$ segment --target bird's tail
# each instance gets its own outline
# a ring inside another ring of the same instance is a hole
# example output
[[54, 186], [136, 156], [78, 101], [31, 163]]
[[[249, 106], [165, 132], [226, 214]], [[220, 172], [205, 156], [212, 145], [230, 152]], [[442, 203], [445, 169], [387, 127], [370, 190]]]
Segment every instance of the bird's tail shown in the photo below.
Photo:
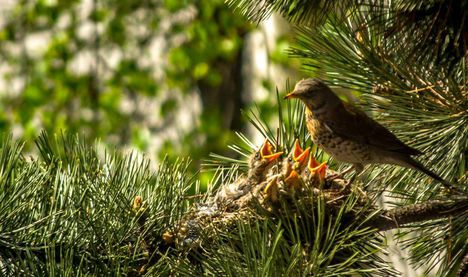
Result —
[[417, 170], [421, 171], [435, 180], [440, 182], [445, 187], [451, 191], [457, 192], [461, 192], [460, 189], [456, 188], [452, 183], [444, 179], [434, 172], [430, 170], [423, 165], [421, 163], [410, 157], [405, 158], [405, 164], [404, 166]]

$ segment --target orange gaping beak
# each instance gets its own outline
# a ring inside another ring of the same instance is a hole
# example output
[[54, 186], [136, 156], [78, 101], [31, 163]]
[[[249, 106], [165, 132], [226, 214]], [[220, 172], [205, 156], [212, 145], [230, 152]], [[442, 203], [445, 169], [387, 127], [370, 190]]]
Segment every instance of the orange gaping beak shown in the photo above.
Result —
[[293, 158], [295, 159], [303, 153], [303, 149], [301, 147], [299, 143], [299, 141], [300, 140], [296, 139], [293, 147]]
[[293, 188], [299, 188], [302, 181], [302, 180], [299, 175], [295, 170], [292, 170], [288, 177], [284, 180], [288, 187]]
[[300, 163], [301, 165], [305, 161], [309, 154], [310, 150], [310, 148], [308, 148], [305, 150], [302, 149], [299, 143], [299, 141], [300, 140], [296, 139], [293, 149], [293, 157], [294, 161]]
[[285, 180], [286, 182], [294, 180], [300, 179], [300, 177], [298, 173], [294, 170], [292, 170], [288, 177]]
[[313, 172], [313, 168], [314, 169], [319, 166], [319, 163], [315, 160], [313, 156], [311, 155], [309, 159], [308, 166], [308, 168], [310, 172]]
[[265, 159], [271, 162], [275, 160], [283, 154], [283, 152], [279, 152], [273, 153], [273, 147], [267, 138], [261, 148], [260, 152], [262, 159]]
[[311, 173], [315, 176], [321, 185], [325, 180], [326, 171], [327, 167], [327, 163], [325, 162], [322, 163], [316, 167], [311, 169]]
[[301, 163], [299, 164], [303, 164], [306, 160], [309, 155], [310, 149], [311, 148], [308, 148], [302, 152], [299, 156], [295, 157], [294, 156], [295, 161]]

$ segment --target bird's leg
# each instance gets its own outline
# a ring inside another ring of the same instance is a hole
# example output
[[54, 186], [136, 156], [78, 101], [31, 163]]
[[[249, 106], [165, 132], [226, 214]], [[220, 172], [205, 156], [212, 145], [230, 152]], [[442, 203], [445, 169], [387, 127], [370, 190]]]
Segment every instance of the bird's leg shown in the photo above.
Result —
[[348, 171], [349, 173], [350, 169], [354, 169], [355, 173], [354, 174], [346, 183], [341, 191], [344, 192], [349, 192], [351, 188], [351, 185], [357, 177], [363, 170], [364, 168], [362, 164], [353, 164], [351, 168], [346, 170], [347, 171]]

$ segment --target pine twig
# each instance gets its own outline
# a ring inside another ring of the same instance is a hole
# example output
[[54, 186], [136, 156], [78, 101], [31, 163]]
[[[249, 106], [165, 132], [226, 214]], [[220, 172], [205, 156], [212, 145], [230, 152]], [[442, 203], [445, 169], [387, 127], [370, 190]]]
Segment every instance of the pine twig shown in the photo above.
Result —
[[368, 221], [365, 225], [370, 227], [374, 227], [381, 231], [385, 231], [397, 228], [408, 227], [409, 224], [424, 221], [445, 218], [449, 216], [457, 215], [468, 211], [468, 198], [464, 197], [463, 199], [440, 201], [442, 200], [433, 200], [422, 203], [414, 204], [383, 211]]

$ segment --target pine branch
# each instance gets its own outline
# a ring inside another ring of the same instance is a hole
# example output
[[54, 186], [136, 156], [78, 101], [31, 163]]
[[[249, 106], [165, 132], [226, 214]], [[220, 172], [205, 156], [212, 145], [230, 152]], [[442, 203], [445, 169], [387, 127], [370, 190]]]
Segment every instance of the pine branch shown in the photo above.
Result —
[[[332, 178], [328, 177], [325, 182], [329, 188], [323, 189], [315, 187], [311, 189], [304, 189], [291, 200], [290, 192], [284, 192], [278, 196], [280, 204], [269, 201], [265, 188], [272, 182], [277, 182], [277, 177], [253, 185], [241, 196], [225, 195], [221, 202], [216, 196], [207, 198], [204, 203], [199, 203], [186, 215], [182, 221], [177, 223], [172, 230], [176, 230], [173, 236], [178, 237], [177, 248], [187, 248], [186, 241], [190, 241], [192, 248], [195, 242], [202, 243], [203, 239], [199, 231], [205, 232], [210, 229], [226, 228], [227, 225], [231, 225], [238, 221], [249, 221], [255, 218], [260, 218], [261, 211], [268, 211], [266, 218], [278, 218], [291, 208], [294, 212], [288, 214], [293, 216], [306, 202], [315, 203], [322, 201], [327, 204], [324, 210], [325, 217], [335, 214], [329, 210], [339, 209], [350, 203], [346, 200], [356, 197], [357, 203], [353, 204], [351, 208], [347, 208], [353, 211], [343, 218], [342, 224], [351, 225], [357, 222], [364, 222], [359, 228], [368, 227], [379, 232], [399, 228], [408, 228], [413, 227], [415, 223], [447, 218], [455, 216], [464, 217], [468, 216], [468, 196], [459, 196], [443, 200], [431, 200], [421, 203], [401, 206], [390, 210], [381, 210], [376, 207], [373, 200], [364, 195], [359, 195], [359, 192], [352, 192], [336, 189], [345, 186], [347, 180], [336, 178], [334, 173], [329, 173]], [[233, 190], [233, 184], [222, 184], [219, 188], [218, 193], [227, 189]], [[304, 216], [310, 216], [308, 209]], [[207, 233], [216, 234], [215, 230]], [[212, 240], [205, 237], [205, 242]], [[288, 221], [292, 218], [283, 218]]]
[[[392, 47], [402, 47], [406, 52], [408, 62], [419, 63], [426, 63], [428, 59], [435, 59], [434, 67], [449, 72], [461, 61], [466, 57], [468, 49], [468, 0], [445, 0], [431, 1], [411, 0], [407, 1], [361, 0], [344, 0], [340, 1], [332, 0], [266, 0], [262, 1], [242, 0], [225, 0], [228, 4], [240, 11], [251, 20], [259, 22], [266, 19], [273, 12], [278, 12], [291, 22], [303, 27], [311, 28], [322, 26], [331, 18], [336, 25], [350, 20], [357, 29], [376, 28], [385, 39], [391, 41], [397, 38]], [[372, 18], [364, 22], [352, 22], [356, 14], [365, 18]]]
[[359, 0], [266, 0], [262, 1], [242, 0], [227, 0], [226, 2], [235, 9], [238, 10], [248, 18], [253, 21], [261, 22], [270, 16], [272, 12], [276, 11], [292, 22], [299, 24], [316, 25], [323, 23], [328, 13], [337, 13], [342, 14], [342, 18], [345, 18], [346, 11], [355, 7], [365, 1]]
[[464, 199], [452, 200], [432, 200], [422, 203], [403, 206], [388, 210], [382, 210], [379, 214], [372, 218], [364, 225], [378, 229], [380, 231], [385, 231], [397, 228], [403, 228], [410, 227], [414, 223], [438, 219], [447, 218], [468, 212], [468, 198], [462, 198]]
[[[236, 272], [232, 275], [269, 275], [273, 272], [285, 275], [312, 275], [329, 276], [357, 274], [367, 276], [376, 275], [387, 276], [396, 274], [381, 258], [385, 244], [377, 231], [448, 216], [459, 221], [465, 217], [466, 199], [443, 200], [382, 211], [375, 206], [375, 199], [354, 191], [341, 191], [346, 180], [338, 178], [331, 179], [333, 171], [328, 170], [325, 180], [305, 175], [304, 183], [288, 181], [280, 168], [284, 163], [271, 164], [264, 176], [249, 185], [245, 191], [241, 189], [246, 176], [241, 174], [236, 164], [228, 170], [219, 170], [213, 180], [218, 190], [195, 202], [184, 197], [193, 180], [186, 175], [187, 163], [164, 164], [153, 174], [146, 162], [131, 155], [127, 157], [106, 154], [103, 160], [98, 158], [96, 149], [85, 145], [78, 137], [65, 136], [52, 140], [44, 135], [37, 141], [43, 160], [26, 160], [20, 154], [20, 147], [6, 139], [0, 150], [0, 160], [4, 161], [1, 182], [4, 199], [1, 203], [0, 258], [2, 262], [2, 272], [16, 273], [26, 270], [49, 272], [53, 267], [61, 273], [73, 267], [80, 272], [104, 275], [117, 271], [132, 274], [168, 275], [176, 271], [179, 275], [192, 276], [196, 273], [219, 275]], [[289, 139], [284, 138], [278, 148], [288, 151]], [[397, 224], [388, 218], [396, 219]]]
[[[330, 72], [337, 72], [330, 75], [342, 87], [359, 88], [360, 92], [371, 91], [374, 75], [377, 81], [381, 73], [388, 69], [387, 76], [392, 82], [380, 82], [384, 85], [376, 88], [374, 94], [363, 94], [375, 115], [383, 116], [390, 113], [390, 127], [396, 130], [419, 149], [431, 154], [420, 159], [445, 176], [455, 176], [454, 171], [463, 174], [464, 170], [457, 171], [458, 165], [452, 167], [449, 162], [460, 159], [460, 166], [464, 169], [463, 156], [459, 155], [464, 152], [467, 133], [462, 126], [466, 126], [466, 115], [457, 110], [467, 102], [463, 97], [465, 88], [460, 86], [461, 75], [446, 82], [437, 82], [439, 73], [419, 68], [416, 74], [426, 77], [432, 76], [429, 80], [438, 85], [427, 87], [423, 93], [411, 92], [413, 85], [425, 80], [418, 80], [413, 83], [395, 75], [395, 72], [404, 73], [414, 72], [399, 58], [387, 69], [385, 64], [373, 67], [374, 73], [366, 75], [369, 69], [359, 55], [355, 58], [352, 54], [352, 44], [347, 39], [359, 41], [352, 33], [342, 32], [339, 26], [332, 27], [336, 31], [323, 36], [317, 45], [309, 45], [315, 34], [304, 35], [304, 44], [311, 52], [303, 54], [311, 58], [306, 61], [315, 61], [318, 67], [328, 63]], [[324, 220], [333, 220], [337, 225], [346, 226], [359, 233], [366, 221], [371, 218], [377, 221], [389, 222], [386, 213], [375, 206], [376, 201], [372, 198], [381, 194], [383, 189], [390, 184], [390, 195], [399, 199], [397, 206], [418, 203], [429, 201], [438, 195], [440, 190], [438, 184], [431, 184], [428, 180], [414, 172], [390, 166], [382, 166], [371, 172], [363, 185], [363, 189], [374, 188], [371, 198], [364, 201], [369, 206], [361, 205], [342, 204], [348, 196], [330, 191], [317, 192], [316, 196], [323, 198], [326, 203], [334, 203], [338, 209], [340, 203], [350, 209], [357, 208], [362, 214], [351, 213], [347, 219], [334, 221], [330, 213]], [[403, 222], [400, 226], [411, 227], [418, 223], [418, 236], [411, 236], [415, 228], [400, 228], [396, 235], [401, 236], [400, 243], [416, 252], [411, 255], [415, 262], [423, 265], [430, 270], [432, 266], [438, 264], [449, 271], [457, 270], [460, 263], [458, 259], [444, 261], [432, 259], [443, 252], [450, 250], [453, 257], [459, 257], [466, 251], [462, 240], [466, 235], [465, 223], [467, 217], [463, 214], [448, 216], [451, 220], [431, 220]], [[305, 127], [298, 121], [303, 118], [303, 112], [291, 118], [283, 114], [293, 114], [290, 106], [282, 113], [280, 100], [278, 106], [279, 126], [292, 126], [291, 129], [279, 128], [280, 137], [303, 133]], [[265, 137], [276, 132], [258, 116], [252, 116], [252, 122]], [[312, 232], [317, 228], [324, 228], [305, 224], [296, 232], [305, 233]], [[365, 48], [358, 49], [370, 57], [369, 61], [379, 65], [379, 55], [373, 57]], [[283, 151], [291, 150], [291, 145], [285, 141], [278, 139], [278, 147]], [[380, 233], [379, 228], [367, 225], [374, 235]], [[443, 105], [435, 96], [446, 100], [450, 109]], [[307, 136], [298, 136], [303, 143], [309, 141]], [[325, 53], [329, 50], [336, 54], [333, 58]], [[378, 245], [374, 238], [369, 237], [369, 241]], [[332, 66], [338, 59], [341, 66]], [[317, 157], [318, 152], [312, 151], [317, 159], [324, 160]], [[463, 179], [459, 179], [458, 184], [466, 183]], [[357, 67], [352, 63], [353, 59], [357, 61]], [[343, 49], [348, 49], [349, 53], [343, 53]], [[396, 125], [395, 120], [400, 118], [402, 118]], [[316, 208], [308, 208], [309, 213]], [[358, 222], [359, 226], [350, 225]], [[447, 248], [448, 243], [453, 246]], [[316, 255], [325, 255], [323, 252]], [[273, 142], [275, 138], [269, 137]], [[319, 51], [317, 56], [314, 51]], [[334, 58], [339, 54], [339, 59]]]

